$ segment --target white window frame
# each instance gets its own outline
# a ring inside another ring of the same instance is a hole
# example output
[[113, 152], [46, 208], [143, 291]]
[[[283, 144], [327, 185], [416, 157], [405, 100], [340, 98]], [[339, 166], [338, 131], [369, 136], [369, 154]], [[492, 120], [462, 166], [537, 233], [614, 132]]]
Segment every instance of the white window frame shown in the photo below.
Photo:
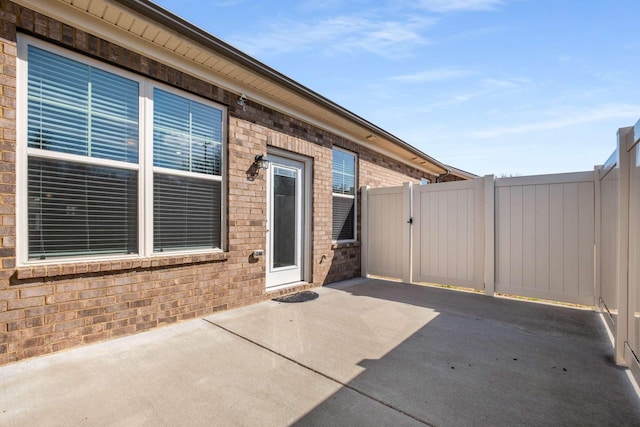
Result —
[[[353, 221], [354, 227], [353, 234], [353, 238], [340, 240], [331, 240], [335, 243], [349, 243], [357, 241], [357, 218], [358, 212], [357, 207], [358, 185], [357, 187], [358, 179], [358, 157], [357, 153], [336, 146], [332, 146], [332, 151], [340, 151], [354, 157], [354, 195], [349, 195], [333, 192], [333, 154], [332, 157], [332, 207], [333, 205], [333, 197], [340, 197], [354, 200], [354, 217]], [[332, 216], [332, 231], [333, 229], [333, 214]]]
[[[227, 147], [227, 122], [228, 112], [225, 106], [206, 99], [127, 71], [120, 68], [23, 34], [18, 34], [16, 129], [16, 262], [17, 266], [97, 261], [109, 261], [121, 259], [133, 259], [185, 254], [213, 253], [226, 251], [227, 231]], [[139, 86], [139, 124], [138, 163], [132, 163], [57, 152], [28, 147], [28, 46], [33, 46], [47, 51], [114, 74], [138, 82]], [[90, 255], [68, 257], [55, 257], [45, 260], [29, 260], [28, 223], [28, 160], [30, 154], [39, 158], [64, 161], [73, 161], [82, 164], [101, 166], [138, 171], [138, 254]], [[198, 174], [153, 166], [153, 88], [162, 90], [217, 109], [222, 112], [221, 135], [221, 168], [219, 176], [215, 175]], [[210, 249], [192, 249], [153, 252], [153, 172], [196, 178], [221, 182], [220, 248]]]

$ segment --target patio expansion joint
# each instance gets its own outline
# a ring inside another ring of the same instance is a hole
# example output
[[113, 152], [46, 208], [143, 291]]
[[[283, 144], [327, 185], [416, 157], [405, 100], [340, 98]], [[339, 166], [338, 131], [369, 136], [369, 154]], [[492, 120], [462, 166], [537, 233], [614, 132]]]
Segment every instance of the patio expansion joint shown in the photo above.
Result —
[[277, 356], [295, 364], [311, 372], [352, 391], [370, 400], [374, 401], [391, 409], [426, 426], [436, 427], [426, 421], [376, 397], [354, 387], [328, 375], [303, 363], [283, 354], [227, 328], [207, 319], [202, 318], [204, 321], [223, 330], [224, 331], [250, 343], [263, 349]]

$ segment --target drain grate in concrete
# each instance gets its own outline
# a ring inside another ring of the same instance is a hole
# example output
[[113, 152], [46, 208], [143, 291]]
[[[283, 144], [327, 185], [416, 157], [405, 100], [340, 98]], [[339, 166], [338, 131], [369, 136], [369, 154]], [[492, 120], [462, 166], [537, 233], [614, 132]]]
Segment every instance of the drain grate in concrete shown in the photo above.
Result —
[[273, 299], [275, 301], [285, 303], [296, 303], [314, 300], [320, 296], [316, 292], [308, 291], [303, 291], [297, 293]]

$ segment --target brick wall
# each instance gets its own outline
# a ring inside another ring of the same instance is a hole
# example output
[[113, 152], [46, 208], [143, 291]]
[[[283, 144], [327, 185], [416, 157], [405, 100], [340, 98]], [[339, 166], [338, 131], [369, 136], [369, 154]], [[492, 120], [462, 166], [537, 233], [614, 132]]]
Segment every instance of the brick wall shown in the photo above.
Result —
[[[386, 186], [427, 177], [416, 170], [375, 153], [356, 144], [261, 105], [248, 101], [246, 111], [236, 106], [237, 95], [76, 29], [4, 0], [0, 0], [0, 153], [0, 238], [0, 364], [141, 331], [230, 308], [254, 303], [283, 294], [357, 276], [360, 272], [360, 251], [359, 242], [336, 246], [331, 240], [331, 149], [335, 145], [357, 153], [359, 164], [358, 186]], [[143, 259], [79, 263], [15, 268], [16, 231], [15, 225], [16, 73], [16, 30], [30, 34], [228, 106], [228, 213], [227, 218], [228, 252], [188, 256], [168, 256]], [[265, 293], [265, 267], [263, 259], [252, 259], [253, 249], [265, 247], [266, 186], [263, 172], [253, 181], [247, 180], [247, 174], [256, 154], [265, 154], [269, 145], [306, 156], [313, 160], [313, 196], [311, 283], [294, 289]]]

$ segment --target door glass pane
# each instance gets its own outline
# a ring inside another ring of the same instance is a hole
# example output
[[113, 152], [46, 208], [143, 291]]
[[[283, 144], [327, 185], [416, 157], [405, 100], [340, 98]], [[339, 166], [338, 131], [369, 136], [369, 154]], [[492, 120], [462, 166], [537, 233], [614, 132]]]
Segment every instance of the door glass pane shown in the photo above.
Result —
[[295, 265], [296, 251], [296, 176], [296, 171], [291, 169], [274, 166], [273, 177], [273, 224], [272, 228], [273, 236], [273, 268], [285, 267]]

